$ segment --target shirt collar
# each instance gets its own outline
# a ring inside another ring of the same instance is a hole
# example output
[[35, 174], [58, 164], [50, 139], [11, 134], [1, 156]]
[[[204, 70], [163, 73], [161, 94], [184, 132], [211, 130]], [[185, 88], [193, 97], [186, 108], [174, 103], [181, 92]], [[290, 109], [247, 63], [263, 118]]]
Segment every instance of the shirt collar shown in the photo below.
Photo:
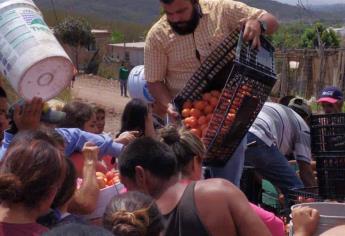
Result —
[[200, 0], [202, 1], [199, 1], [199, 2], [203, 16], [204, 15], [210, 14], [211, 8], [210, 10], [210, 6], [208, 2], [204, 1]]

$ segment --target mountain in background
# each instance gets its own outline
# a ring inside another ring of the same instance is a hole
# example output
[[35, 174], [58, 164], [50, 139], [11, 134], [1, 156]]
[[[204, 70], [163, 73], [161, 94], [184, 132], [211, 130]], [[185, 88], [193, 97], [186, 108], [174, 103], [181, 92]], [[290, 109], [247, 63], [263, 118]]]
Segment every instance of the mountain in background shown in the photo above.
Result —
[[[159, 16], [160, 9], [159, 0], [94, 0], [90, 1], [80, 0], [34, 0], [38, 7], [44, 12], [48, 10], [52, 11], [54, 8], [58, 11], [62, 11], [71, 15], [75, 14], [89, 17], [93, 17], [107, 21], [116, 21], [129, 22], [142, 25], [151, 25]], [[313, 21], [320, 20], [332, 23], [344, 22], [344, 10], [338, 10], [336, 5], [333, 9], [331, 5], [327, 6], [330, 10], [327, 12], [324, 7], [320, 8], [314, 8], [312, 17], [305, 13], [301, 8], [294, 6], [270, 0], [241, 0], [251, 6], [268, 10], [278, 17], [280, 21], [309, 20]]]

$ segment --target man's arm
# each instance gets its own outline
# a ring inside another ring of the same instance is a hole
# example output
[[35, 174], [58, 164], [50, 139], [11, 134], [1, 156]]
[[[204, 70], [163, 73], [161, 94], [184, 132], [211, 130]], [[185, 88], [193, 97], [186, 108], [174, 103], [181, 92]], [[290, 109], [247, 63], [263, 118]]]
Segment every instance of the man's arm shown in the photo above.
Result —
[[297, 163], [299, 168], [300, 173], [300, 177], [305, 187], [312, 187], [317, 186], [315, 179], [314, 172], [313, 174], [312, 166], [311, 164], [304, 161], [298, 160], [297, 159]]

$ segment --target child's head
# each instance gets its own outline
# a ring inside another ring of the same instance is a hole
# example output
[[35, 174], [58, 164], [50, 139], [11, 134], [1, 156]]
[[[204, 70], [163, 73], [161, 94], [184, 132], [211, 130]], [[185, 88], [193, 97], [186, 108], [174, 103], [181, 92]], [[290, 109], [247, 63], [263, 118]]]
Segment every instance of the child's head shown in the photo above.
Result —
[[125, 107], [121, 120], [121, 126], [120, 133], [127, 131], [138, 131], [142, 134], [144, 134], [145, 130], [145, 120], [148, 114], [148, 108], [146, 103], [139, 99], [132, 99]]
[[65, 119], [61, 122], [60, 127], [65, 128], [78, 128], [87, 132], [93, 133], [97, 133], [98, 131], [96, 124], [96, 116], [91, 106], [85, 103], [79, 102], [72, 102], [65, 105], [62, 111], [66, 113], [66, 115]]
[[99, 135], [100, 134], [104, 132], [105, 124], [105, 116], [106, 114], [105, 109], [102, 108], [98, 106], [95, 106], [94, 108], [94, 112], [96, 116], [96, 124], [98, 131]]

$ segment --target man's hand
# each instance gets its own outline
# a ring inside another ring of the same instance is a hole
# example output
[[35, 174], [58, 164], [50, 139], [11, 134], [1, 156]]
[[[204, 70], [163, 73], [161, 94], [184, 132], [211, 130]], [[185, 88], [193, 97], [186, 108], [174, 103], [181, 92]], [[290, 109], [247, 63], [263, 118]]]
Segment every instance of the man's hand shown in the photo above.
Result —
[[299, 208], [295, 208], [292, 212], [292, 218], [294, 230], [294, 235], [299, 236], [312, 236], [315, 232], [317, 228], [319, 222], [320, 216], [318, 211], [309, 207], [297, 207]]
[[43, 102], [41, 98], [34, 97], [31, 101], [26, 101], [24, 106], [22, 108], [18, 105], [16, 105], [13, 118], [16, 125], [19, 131], [26, 130], [33, 130], [39, 128], [40, 124], [40, 120], [42, 112], [43, 106]]
[[90, 142], [86, 142], [83, 147], [82, 152], [86, 162], [96, 163], [98, 157], [99, 151], [99, 147]]
[[169, 117], [169, 119], [170, 119], [174, 122], [178, 119], [179, 115], [179, 114], [176, 110], [174, 106], [170, 103], [169, 102], [167, 109], [167, 113]]
[[121, 133], [117, 139], [115, 139], [115, 141], [122, 144], [126, 146], [127, 145], [136, 139], [136, 136], [139, 135], [139, 131], [129, 131]]
[[260, 37], [262, 32], [261, 33], [261, 28], [260, 23], [258, 20], [254, 19], [243, 19], [239, 22], [244, 26], [244, 31], [243, 38], [245, 42], [249, 42], [252, 41], [252, 48], [257, 49], [261, 47]]

